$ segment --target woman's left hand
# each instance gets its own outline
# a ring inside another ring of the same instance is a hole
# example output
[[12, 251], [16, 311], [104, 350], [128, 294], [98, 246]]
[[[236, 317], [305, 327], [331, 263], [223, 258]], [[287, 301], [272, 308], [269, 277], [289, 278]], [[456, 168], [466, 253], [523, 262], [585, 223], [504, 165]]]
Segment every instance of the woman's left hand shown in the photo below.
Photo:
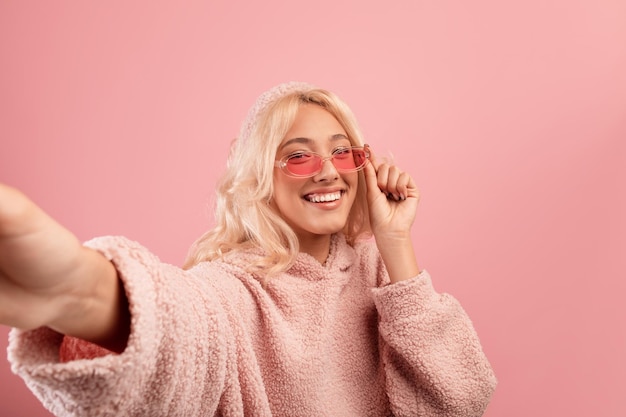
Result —
[[379, 162], [369, 147], [370, 155], [370, 163], [366, 164], [364, 171], [367, 189], [367, 199], [369, 208], [370, 224], [375, 238], [379, 245], [384, 242], [391, 241], [401, 241], [405, 239], [410, 240], [410, 229], [415, 219], [419, 196], [419, 192], [413, 179], [408, 173], [395, 165], [384, 162]]

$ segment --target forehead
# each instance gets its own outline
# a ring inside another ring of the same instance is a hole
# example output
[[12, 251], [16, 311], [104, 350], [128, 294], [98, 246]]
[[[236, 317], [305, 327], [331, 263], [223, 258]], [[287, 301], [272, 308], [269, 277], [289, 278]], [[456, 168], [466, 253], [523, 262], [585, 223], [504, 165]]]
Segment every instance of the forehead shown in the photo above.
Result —
[[318, 142], [348, 140], [348, 136], [344, 128], [333, 115], [321, 106], [313, 104], [304, 104], [299, 107], [293, 123], [283, 139], [280, 146], [281, 148], [293, 143], [316, 143]]

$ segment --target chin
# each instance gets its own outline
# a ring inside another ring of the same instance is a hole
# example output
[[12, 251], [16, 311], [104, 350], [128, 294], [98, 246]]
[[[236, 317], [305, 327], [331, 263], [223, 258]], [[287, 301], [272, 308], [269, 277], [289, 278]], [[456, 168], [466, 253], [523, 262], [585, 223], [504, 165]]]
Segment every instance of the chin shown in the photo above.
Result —
[[324, 227], [312, 228], [310, 229], [312, 233], [320, 235], [331, 235], [343, 231], [345, 227], [345, 223], [341, 225], [333, 226], [325, 225]]

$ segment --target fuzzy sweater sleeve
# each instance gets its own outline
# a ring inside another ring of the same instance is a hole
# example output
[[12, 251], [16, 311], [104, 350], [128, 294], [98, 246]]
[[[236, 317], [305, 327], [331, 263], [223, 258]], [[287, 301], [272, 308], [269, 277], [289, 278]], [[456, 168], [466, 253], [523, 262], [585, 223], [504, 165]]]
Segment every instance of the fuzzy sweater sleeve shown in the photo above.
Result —
[[435, 293], [428, 272], [424, 271], [416, 277], [397, 283], [373, 289], [373, 295], [379, 315], [379, 330], [382, 341], [382, 358], [385, 368], [386, 388], [394, 416], [463, 417], [473, 417], [482, 416], [488, 404], [496, 384], [495, 376], [484, 354], [477, 335], [470, 320], [458, 302], [449, 295]]
[[218, 406], [225, 382], [227, 349], [227, 330], [223, 312], [202, 280], [178, 268], [164, 264], [138, 244], [119, 237], [103, 237], [86, 244], [100, 251], [115, 264], [127, 295], [131, 316], [131, 331], [126, 349], [120, 354], [114, 354], [89, 343], [63, 336], [45, 328], [28, 331], [13, 330], [10, 335], [9, 356], [13, 371], [24, 379], [27, 385], [46, 407], [57, 416], [154, 416], [213, 415]]

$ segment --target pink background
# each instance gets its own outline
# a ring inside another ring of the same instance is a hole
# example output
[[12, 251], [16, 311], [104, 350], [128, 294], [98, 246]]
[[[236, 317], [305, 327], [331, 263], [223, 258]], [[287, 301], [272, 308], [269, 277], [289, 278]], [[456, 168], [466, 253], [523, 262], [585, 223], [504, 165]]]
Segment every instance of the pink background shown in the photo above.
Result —
[[[380, 154], [391, 154], [418, 179], [423, 196], [413, 234], [421, 264], [432, 273], [437, 289], [454, 294], [470, 314], [500, 381], [486, 416], [623, 416], [626, 370], [625, 291], [626, 249], [626, 3], [620, 0], [440, 1], [397, 1], [377, 2], [322, 0], [306, 3], [272, 1], [108, 2], [29, 2], [0, 1], [0, 181], [19, 187], [82, 239], [104, 234], [122, 234], [141, 242], [169, 263], [180, 264], [190, 243], [212, 223], [209, 208], [215, 181], [224, 166], [228, 145], [257, 94], [282, 81], [305, 80], [336, 91], [353, 107], [369, 142]], [[49, 416], [10, 369], [6, 360], [0, 360], [0, 416]], [[0, 326], [0, 349], [4, 351], [8, 329]]]

